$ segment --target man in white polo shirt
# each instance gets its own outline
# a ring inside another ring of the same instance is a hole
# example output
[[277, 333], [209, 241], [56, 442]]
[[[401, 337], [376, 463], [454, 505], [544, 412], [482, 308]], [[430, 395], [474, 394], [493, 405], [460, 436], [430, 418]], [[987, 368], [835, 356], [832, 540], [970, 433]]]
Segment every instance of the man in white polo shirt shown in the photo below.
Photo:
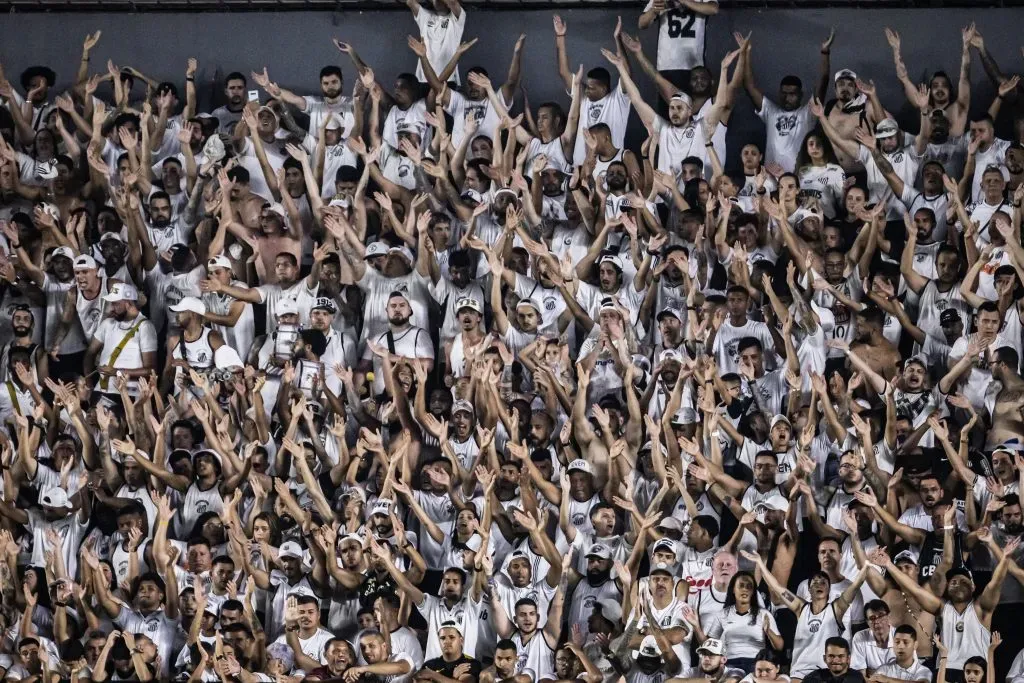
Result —
[[102, 393], [117, 394], [112, 378], [119, 374], [127, 378], [129, 391], [133, 393], [137, 390], [137, 378], [146, 376], [157, 367], [157, 333], [151, 322], [141, 314], [137, 306], [138, 293], [135, 286], [127, 283], [115, 283], [103, 298], [107, 305], [110, 316], [102, 320], [91, 340], [85, 355], [85, 372], [88, 377], [95, 371], [99, 376], [96, 388]]
[[373, 395], [378, 395], [383, 392], [385, 387], [381, 359], [378, 354], [387, 353], [394, 357], [400, 357], [422, 364], [428, 372], [433, 368], [434, 356], [433, 344], [428, 331], [411, 324], [412, 308], [409, 299], [404, 291], [394, 291], [389, 295], [386, 307], [388, 322], [388, 329], [370, 340], [359, 364], [359, 382], [363, 381], [366, 373], [372, 369], [374, 373]]

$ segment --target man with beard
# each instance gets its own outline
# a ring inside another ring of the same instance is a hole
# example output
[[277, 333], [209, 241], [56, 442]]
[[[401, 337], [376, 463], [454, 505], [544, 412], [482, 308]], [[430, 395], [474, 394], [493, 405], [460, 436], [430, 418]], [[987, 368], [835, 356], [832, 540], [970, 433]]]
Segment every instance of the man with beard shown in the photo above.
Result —
[[[991, 203], [991, 199], [986, 197], [984, 175], [990, 169], [997, 170], [1004, 180], [1008, 175], [1003, 165], [1010, 142], [996, 137], [993, 120], [988, 114], [984, 114], [977, 120], [970, 122], [970, 143], [967, 151], [968, 157], [963, 176], [960, 181], [960, 195], [972, 203]], [[968, 173], [973, 163], [973, 174]]]
[[181, 224], [180, 217], [175, 217], [169, 195], [164, 190], [159, 190], [152, 193], [149, 198], [146, 227], [151, 242], [155, 250], [159, 253], [170, 249], [172, 245], [187, 242], [186, 233]]
[[[480, 283], [475, 281], [476, 270], [476, 257], [466, 250], [461, 249], [450, 252], [447, 261], [447, 275], [442, 271], [440, 276], [430, 287], [430, 293], [436, 303], [443, 307], [442, 313], [443, 319], [440, 334], [441, 345], [452, 344], [456, 338], [471, 331], [471, 327], [467, 328], [463, 315], [463, 310], [457, 306], [461, 302], [469, 300], [477, 302], [481, 305], [485, 298], [484, 291]], [[431, 224], [440, 219], [448, 221], [447, 217], [438, 214], [431, 217]], [[478, 330], [480, 320], [476, 320]], [[482, 318], [482, 310], [479, 314]]]
[[[203, 293], [201, 299], [206, 308], [204, 320], [210, 323], [213, 330], [219, 333], [226, 344], [242, 353], [247, 352], [252, 346], [254, 330], [253, 306], [248, 302], [237, 299], [216, 291], [211, 290]], [[210, 258], [206, 266], [208, 278], [219, 282], [223, 285], [228, 285], [244, 289], [248, 287], [245, 283], [234, 279], [230, 260], [225, 255], [218, 255]]]
[[468, 361], [470, 354], [478, 352], [479, 348], [485, 337], [481, 324], [483, 319], [483, 300], [469, 296], [458, 298], [454, 303], [454, 318], [458, 325], [454, 337], [445, 343], [445, 367], [446, 381], [449, 376], [453, 385], [457, 379], [470, 376], [470, 369]]
[[366, 374], [372, 370], [374, 374], [372, 393], [379, 396], [384, 390], [383, 365], [380, 356], [374, 350], [374, 346], [392, 356], [403, 358], [418, 364], [428, 372], [433, 369], [434, 359], [433, 344], [427, 331], [410, 323], [413, 313], [408, 294], [402, 291], [393, 291], [388, 298], [386, 308], [388, 323], [388, 330], [371, 339], [372, 346], [368, 345], [357, 367], [357, 386], [363, 386]]
[[[319, 599], [323, 592], [323, 588], [315, 576], [315, 572], [307, 572], [303, 565], [303, 548], [295, 541], [287, 541], [279, 547], [277, 564], [281, 569], [272, 573], [253, 565], [248, 551], [241, 554], [246, 574], [253, 577], [256, 587], [268, 591], [267, 635], [276, 639], [286, 632], [287, 599], [297, 596], [305, 596]], [[313, 558], [319, 563], [319, 557], [314, 553]]]
[[345, 673], [345, 680], [363, 683], [371, 681], [388, 681], [388, 683], [408, 683], [415, 666], [410, 653], [394, 650], [388, 638], [375, 629], [362, 632], [359, 638], [359, 648], [365, 665], [351, 666]]
[[486, 572], [476, 570], [470, 584], [466, 572], [458, 567], [447, 568], [443, 573], [441, 581], [440, 597], [427, 594], [412, 583], [403, 571], [396, 566], [388, 551], [375, 541], [370, 546], [375, 555], [384, 565], [397, 586], [407, 597], [427, 622], [428, 634], [424, 655], [427, 661], [443, 655], [441, 627], [447, 622], [455, 623], [464, 635], [464, 652], [471, 657], [475, 655], [483, 605], [481, 600], [488, 577]]
[[600, 538], [596, 538], [585, 552], [586, 571], [582, 577], [570, 567], [569, 585], [574, 587], [570, 603], [569, 624], [578, 624], [584, 638], [589, 636], [588, 618], [597, 602], [607, 600], [618, 602], [622, 601], [623, 590], [619, 579], [612, 579], [613, 556], [611, 548]]
[[[599, 124], [604, 124], [608, 127], [612, 144], [617, 148], [622, 148], [631, 105], [630, 99], [625, 90], [622, 82], [613, 90], [611, 86], [611, 77], [608, 71], [600, 66], [588, 71], [583, 82], [583, 92], [585, 96], [582, 106], [580, 122], [585, 130]], [[574, 75], [569, 66], [569, 59], [566, 49], [567, 28], [561, 17], [556, 15], [553, 19], [558, 69], [567, 92], [572, 92], [574, 85]], [[585, 135], [577, 135], [575, 146], [572, 156], [573, 163], [580, 164], [587, 155]], [[623, 55], [621, 23], [620, 17], [614, 33], [617, 53]], [[627, 60], [623, 67], [628, 73], [629, 67]]]
[[706, 639], [697, 650], [698, 660], [698, 665], [684, 672], [682, 678], [670, 678], [664, 683], [734, 683], [745, 676], [742, 670], [727, 667], [724, 644], [719, 639]]
[[[309, 118], [308, 134], [314, 137], [324, 124], [325, 119], [332, 116], [341, 123], [342, 138], [347, 138], [350, 132], [361, 127], [356, 124], [361, 118], [361, 112], [354, 107], [352, 98], [343, 95], [344, 87], [343, 73], [337, 65], [327, 65], [320, 70], [319, 77], [321, 96], [300, 96], [289, 90], [280, 87], [270, 80], [265, 66], [262, 73], [251, 72], [252, 79], [272, 97], [305, 113]], [[340, 50], [342, 44], [336, 43]]]
[[[606, 253], [598, 259], [598, 286], [596, 287], [584, 281], [591, 276], [590, 259], [586, 259], [576, 273], [580, 280], [576, 294], [576, 300], [587, 313], [592, 321], [598, 322], [603, 299], [611, 296], [628, 311], [628, 317], [630, 321], [638, 320], [639, 312], [645, 296], [651, 261], [650, 253], [656, 251], [664, 240], [654, 238], [643, 262], [630, 281], [626, 279], [622, 258], [614, 254]], [[599, 238], [598, 242], [604, 241]]]
[[828, 638], [825, 642], [824, 653], [823, 657], [826, 667], [811, 672], [803, 680], [809, 683], [864, 683], [866, 677], [860, 672], [851, 668], [850, 644], [845, 638], [836, 636]]
[[962, 566], [950, 569], [929, 587], [922, 587], [915, 578], [895, 569], [891, 562], [886, 561], [884, 566], [902, 590], [916, 599], [923, 609], [941, 619], [941, 642], [948, 651], [947, 672], [958, 678], [950, 680], [962, 680], [964, 664], [971, 657], [988, 657], [991, 638], [992, 615], [998, 605], [1009, 568], [1017, 564], [1008, 553], [1001, 556], [985, 589], [975, 599], [975, 585], [970, 571]]
[[[855, 72], [848, 68], [837, 71], [834, 80], [836, 99], [827, 102], [824, 107], [824, 114], [837, 139], [854, 139], [854, 131], [865, 124], [872, 127], [885, 116], [885, 112], [876, 106], [877, 98], [872, 87], [869, 93], [861, 90], [862, 85]], [[840, 166], [849, 174], [862, 167], [860, 161], [854, 156], [839, 148], [834, 148]]]
[[177, 315], [177, 327], [181, 330], [180, 334], [171, 336], [167, 343], [168, 355], [161, 383], [161, 389], [164, 394], [168, 394], [180, 387], [177, 381], [179, 377], [188, 376], [190, 370], [194, 370], [201, 375], [213, 368], [215, 352], [225, 343], [220, 334], [204, 324], [205, 304], [197, 298], [189, 296], [184, 298], [176, 305], [170, 306], [170, 310]]
[[247, 82], [245, 76], [239, 72], [232, 72], [227, 75], [223, 93], [226, 100], [226, 104], [212, 111], [212, 116], [219, 121], [219, 131], [231, 135], [234, 131], [236, 125], [240, 122], [246, 102], [246, 94]]
[[[767, 136], [765, 155], [765, 165], [779, 164], [786, 172], [794, 172], [801, 142], [812, 127], [813, 117], [810, 111], [810, 101], [802, 104], [803, 94], [801, 79], [794, 75], [786, 75], [779, 84], [778, 104], [764, 95], [758, 88], [754, 80], [751, 40], [739, 44], [743, 50], [741, 65], [743, 69], [743, 83], [757, 115], [764, 122]], [[821, 45], [821, 59], [818, 78], [813, 96], [822, 101], [827, 94], [830, 65], [830, 49], [835, 35], [833, 31]]]
[[[18, 257], [14, 262], [17, 270], [25, 275], [46, 295], [46, 308], [45, 347], [39, 348], [33, 359], [33, 367], [40, 370], [37, 375], [41, 379], [50, 376], [46, 349], [50, 349], [53, 357], [53, 377], [61, 377], [69, 370], [79, 370], [85, 345], [76, 349], [69, 343], [66, 349], [62, 349], [60, 344], [55, 344], [56, 333], [65, 308], [69, 291], [74, 288], [74, 276], [73, 263], [76, 255], [70, 248], [62, 246], [55, 249], [49, 254], [49, 271], [38, 268], [24, 249], [20, 245], [16, 251]], [[14, 337], [11, 345], [30, 346], [33, 335], [34, 318], [29, 307], [17, 307], [16, 311], [23, 308], [28, 318], [28, 332], [24, 331], [26, 323], [23, 318], [20, 325], [14, 319], [14, 312], [11, 319]], [[7, 363], [0, 358], [1, 378], [6, 378]]]
[[[675, 348], [669, 347], [660, 351], [657, 356], [657, 363], [653, 369], [651, 379], [641, 400], [641, 407], [653, 420], [660, 422], [664, 416], [664, 411], [677, 383], [683, 375], [682, 356]], [[671, 308], [659, 314], [659, 326], [668, 333], [663, 333], [663, 339], [667, 340], [666, 344], [671, 344], [674, 334], [680, 334], [679, 312]]]
[[114, 396], [118, 393], [111, 379], [116, 375], [125, 377], [129, 393], [137, 392], [137, 378], [148, 376], [157, 367], [157, 334], [153, 324], [138, 310], [137, 303], [138, 293], [135, 286], [121, 282], [114, 284], [103, 298], [111, 317], [103, 319], [93, 335], [85, 354], [84, 367], [86, 377], [98, 370], [99, 376], [97, 391]]
[[325, 371], [327, 387], [338, 396], [342, 395], [342, 385], [340, 379], [331, 370], [338, 364], [348, 369], [355, 366], [357, 357], [356, 340], [346, 331], [341, 333], [334, 325], [334, 321], [337, 310], [335, 303], [331, 298], [321, 296], [316, 299], [310, 314], [311, 329], [321, 332], [326, 340], [326, 351], [320, 355], [319, 362], [323, 364]]
[[299, 314], [301, 325], [308, 325], [310, 312], [318, 294], [319, 281], [321, 265], [331, 252], [333, 247], [326, 243], [314, 249], [314, 262], [308, 277], [298, 280], [299, 266], [297, 258], [292, 253], [284, 251], [277, 254], [274, 262], [276, 283], [259, 285], [258, 287], [244, 289], [233, 285], [224, 284], [222, 280], [210, 278], [200, 282], [200, 291], [224, 294], [239, 300], [255, 304], [266, 304], [266, 330], [268, 334], [277, 330], [277, 307], [286, 300], [294, 304]]
[[748, 319], [750, 296], [746, 288], [739, 286], [732, 286], [727, 291], [725, 307], [717, 309], [711, 319], [711, 330], [704, 346], [713, 350], [718, 366], [723, 374], [738, 372], [740, 365], [739, 343], [746, 338], [755, 338], [760, 344], [762, 349], [776, 349], [775, 341], [766, 323]]
[[[28, 371], [33, 384], [40, 384], [51, 375], [49, 369], [49, 358], [43, 346], [34, 343], [34, 316], [28, 305], [20, 304], [13, 307], [10, 315], [14, 339], [0, 348], [0, 382], [19, 378], [15, 371], [17, 363], [23, 363]], [[12, 358], [17, 351], [17, 360]]]
[[[925, 161], [920, 169], [921, 191], [916, 190], [914, 180], [906, 181], [894, 168], [884, 155], [874, 155], [873, 159], [896, 198], [902, 203], [918, 232], [919, 247], [929, 252], [928, 264], [922, 264], [925, 259], [920, 250], [914, 252], [914, 269], [925, 277], [931, 278], [935, 276], [933, 263], [939, 244], [946, 239], [947, 227], [947, 211], [949, 207], [949, 198], [945, 191], [943, 180], [946, 169], [939, 161], [931, 160]], [[919, 215], [926, 210], [931, 212], [931, 230], [925, 230]]]
[[[678, 179], [681, 173], [682, 160], [695, 156], [703, 161], [707, 169], [711, 167], [708, 151], [713, 140], [705, 140], [705, 130], [714, 131], [720, 122], [726, 119], [732, 101], [727, 97], [720, 97], [703, 116], [699, 126], [693, 116], [693, 102], [690, 96], [682, 92], [673, 93], [669, 99], [667, 120], [658, 115], [652, 107], [644, 101], [637, 86], [631, 78], [625, 55], [616, 54], [606, 50], [601, 50], [605, 57], [618, 69], [621, 88], [625, 91], [642, 122], [658, 136], [658, 170]], [[722, 63], [722, 81], [728, 82], [728, 68], [741, 52], [737, 50], [727, 54]]]
[[516, 673], [531, 672], [537, 682], [554, 674], [553, 655], [561, 634], [563, 606], [569, 577], [568, 572], [572, 557], [570, 552], [563, 557], [561, 568], [562, 574], [547, 612], [547, 618], [541, 630], [539, 608], [536, 602], [527, 598], [520, 599], [513, 607], [514, 620], [509, 621], [507, 608], [503, 605], [498, 591], [492, 591], [491, 603], [495, 629], [500, 639], [510, 638], [518, 651]]

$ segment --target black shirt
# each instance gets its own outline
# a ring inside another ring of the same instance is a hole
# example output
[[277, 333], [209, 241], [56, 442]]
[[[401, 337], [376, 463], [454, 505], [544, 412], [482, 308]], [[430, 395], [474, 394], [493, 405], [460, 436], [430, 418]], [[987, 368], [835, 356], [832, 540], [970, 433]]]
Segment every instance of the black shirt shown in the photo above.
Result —
[[861, 672], [854, 670], [848, 670], [845, 674], [838, 676], [834, 676], [828, 668], [823, 668], [815, 671], [803, 679], [803, 683], [865, 683], [865, 678]]
[[450, 662], [446, 661], [443, 657], [438, 657], [424, 662], [423, 668], [431, 670], [441, 674], [446, 677], [454, 679], [455, 677], [454, 672], [457, 667], [463, 664], [469, 664], [469, 672], [474, 678], [478, 678], [483, 667], [481, 663], [476, 659], [463, 654], [460, 658]]

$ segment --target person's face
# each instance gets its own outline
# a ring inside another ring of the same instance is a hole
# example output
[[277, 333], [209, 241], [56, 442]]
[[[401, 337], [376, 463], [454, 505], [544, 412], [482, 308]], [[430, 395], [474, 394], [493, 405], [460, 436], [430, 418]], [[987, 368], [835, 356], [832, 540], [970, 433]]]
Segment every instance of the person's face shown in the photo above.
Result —
[[749, 577], [744, 576], [738, 578], [734, 585], [734, 597], [737, 603], [741, 605], [750, 605], [754, 597], [756, 588], [753, 582]]
[[531, 634], [536, 630], [538, 621], [538, 616], [536, 607], [529, 605], [520, 605], [515, 611], [516, 624], [522, 633]]
[[760, 376], [763, 372], [763, 355], [761, 351], [755, 347], [749, 347], [740, 352], [740, 365], [743, 366], [749, 365], [750, 367], [754, 368], [755, 376]]
[[896, 149], [900, 147], [899, 134], [879, 139], [879, 145], [882, 152], [887, 154], [896, 151]]
[[105, 644], [105, 639], [101, 638], [90, 638], [85, 644], [85, 657], [86, 661], [90, 667], [94, 667]]
[[918, 210], [914, 215], [913, 220], [919, 241], [926, 241], [930, 239], [935, 226], [933, 218], [933, 214], [924, 210]]
[[44, 129], [37, 134], [35, 140], [35, 155], [38, 160], [48, 160], [52, 159], [55, 153], [55, 142], [53, 136], [49, 131]]
[[627, 182], [627, 173], [624, 165], [616, 163], [609, 166], [606, 172], [605, 181], [609, 191], [620, 192], [625, 189]]
[[853, 100], [857, 93], [857, 88], [855, 82], [852, 78], [839, 78], [835, 84], [835, 89], [837, 98], [840, 102], [847, 103]]
[[926, 379], [926, 370], [917, 362], [912, 363], [908, 362], [903, 371], [903, 375], [904, 383], [909, 391], [918, 391], [923, 387]]
[[404, 297], [391, 297], [387, 304], [387, 310], [388, 320], [392, 325], [399, 326], [405, 325], [411, 317], [412, 313], [410, 305]]
[[736, 291], [727, 293], [726, 301], [727, 309], [730, 316], [740, 318], [746, 315], [749, 303], [749, 297], [744, 293]]
[[912, 638], [909, 634], [901, 633], [895, 633], [892, 639], [892, 646], [894, 654], [899, 660], [913, 655], [916, 649], [916, 639]]
[[869, 627], [874, 635], [878, 638], [887, 638], [891, 627], [890, 616], [888, 610], [866, 610], [866, 617]]
[[443, 628], [439, 635], [439, 641], [442, 654], [452, 658], [456, 658], [462, 654], [464, 641], [463, 638], [456, 629], [450, 628]]
[[963, 670], [965, 683], [981, 683], [985, 676], [985, 672], [984, 669], [975, 663], [964, 664], [964, 668]]
[[947, 582], [947, 593], [951, 601], [956, 602], [966, 602], [970, 600], [973, 593], [974, 586], [972, 581], [967, 577], [963, 575], [956, 575]]
[[985, 172], [982, 177], [981, 186], [984, 193], [990, 198], [996, 198], [1002, 196], [1006, 184], [1001, 172], [997, 170], [991, 170]]
[[278, 121], [275, 115], [270, 110], [264, 109], [257, 113], [257, 124], [258, 132], [263, 135], [268, 136], [274, 133], [277, 129], [278, 125]]
[[[220, 624], [222, 629], [241, 622], [243, 615], [242, 610], [230, 609], [222, 609], [219, 618]], [[241, 632], [235, 632], [231, 639], [232, 645], [236, 647], [236, 651], [247, 651], [246, 643], [247, 639]]]
[[576, 499], [581, 501], [589, 499], [592, 494], [593, 484], [591, 475], [585, 472], [579, 470], [575, 470], [569, 473], [570, 487], [570, 491]]
[[431, 238], [436, 249], [440, 251], [446, 249], [449, 243], [451, 236], [451, 226], [449, 222], [442, 220], [437, 220], [429, 230], [428, 233]]
[[321, 77], [320, 81], [321, 91], [324, 97], [328, 99], [335, 99], [341, 94], [342, 86], [342, 80], [337, 74], [331, 74]]
[[127, 319], [128, 309], [128, 302], [124, 301], [119, 301], [108, 304], [111, 315], [115, 320], [122, 322]]
[[845, 673], [849, 666], [849, 653], [845, 648], [833, 646], [827, 646], [825, 650], [825, 661], [826, 665], [832, 674], [837, 676]]
[[863, 478], [863, 472], [860, 467], [860, 458], [855, 454], [849, 453], [842, 456], [839, 469], [840, 475], [844, 483], [848, 485], [855, 485], [860, 483]]
[[598, 79], [587, 77], [585, 80], [585, 94], [588, 100], [595, 102], [605, 97], [608, 93], [609, 89], [606, 83]]
[[133, 513], [134, 514], [129, 514], [119, 515], [117, 519], [117, 527], [118, 531], [123, 537], [127, 539], [131, 529], [136, 528], [141, 529], [141, 520], [138, 515]]
[[925, 509], [930, 509], [936, 506], [942, 498], [942, 487], [936, 478], [923, 478], [920, 482], [918, 491]]
[[458, 438], [463, 439], [467, 438], [470, 434], [474, 425], [473, 415], [467, 411], [461, 410], [452, 414], [452, 424], [455, 433]]
[[298, 274], [298, 269], [293, 260], [286, 256], [282, 255], [275, 258], [275, 274], [278, 279], [279, 283], [283, 286], [289, 285], [295, 282]]
[[755, 481], [762, 484], [770, 483], [775, 481], [777, 469], [777, 464], [775, 460], [766, 456], [755, 457], [754, 470]]
[[721, 669], [724, 662], [724, 657], [721, 655], [717, 655], [701, 652], [699, 655], [699, 665], [702, 673], [709, 674], [717, 673]]
[[668, 342], [674, 344], [680, 340], [682, 332], [682, 323], [673, 315], [665, 315], [658, 322], [659, 328], [664, 339]]
[[820, 161], [824, 159], [824, 147], [820, 139], [816, 136], [810, 136], [806, 142], [806, 146], [808, 157], [813, 161]]
[[691, 106], [682, 101], [676, 100], [670, 101], [668, 110], [670, 123], [675, 126], [681, 126], [687, 123], [691, 116]]
[[978, 141], [982, 147], [987, 147], [993, 141], [994, 135], [994, 129], [990, 122], [984, 120], [970, 123], [970, 136], [972, 141]]
[[551, 107], [542, 106], [538, 110], [536, 120], [537, 127], [542, 136], [549, 136], [557, 133], [561, 123], [561, 117], [558, 116], [556, 111]]
[[612, 293], [618, 291], [620, 280], [620, 275], [618, 270], [612, 263], [606, 262], [600, 265], [599, 270], [599, 280], [601, 292]]
[[212, 560], [212, 555], [209, 547], [204, 543], [199, 543], [188, 547], [186, 557], [190, 569], [194, 572], [204, 571], [210, 567]]
[[173, 190], [177, 190], [181, 187], [182, 170], [179, 164], [171, 161], [163, 163], [161, 170], [161, 176], [164, 188], [169, 191]]
[[521, 328], [525, 333], [533, 333], [538, 329], [539, 323], [539, 316], [536, 310], [531, 306], [518, 306], [516, 310], [516, 315]]
[[404, 78], [396, 79], [394, 91], [394, 98], [396, 102], [403, 110], [408, 108], [416, 99], [418, 95], [418, 85], [411, 82]]
[[553, 168], [546, 168], [541, 173], [541, 188], [544, 195], [551, 197], [556, 197], [562, 193], [562, 174], [557, 170]]
[[557, 676], [561, 679], [570, 679], [575, 658], [567, 648], [560, 648], [555, 655], [555, 667]]
[[298, 620], [300, 628], [306, 630], [315, 629], [319, 622], [319, 609], [315, 603], [309, 604], [298, 604]]
[[151, 581], [141, 581], [136, 594], [136, 603], [141, 610], [146, 611], [156, 610], [163, 601], [163, 593], [157, 585]]
[[1018, 504], [1005, 506], [1001, 511], [1001, 519], [1007, 533], [1015, 535], [1019, 534], [1024, 526], [1024, 514], [1022, 514], [1022, 507]]
[[521, 587], [527, 586], [531, 578], [531, 567], [528, 561], [524, 558], [516, 558], [509, 563], [507, 570], [514, 586]]
[[335, 670], [340, 669], [345, 664], [348, 657], [348, 649], [342, 641], [333, 641], [327, 647], [325, 651], [325, 656], [328, 666]]
[[511, 676], [518, 659], [518, 654], [516, 649], [496, 649], [494, 657], [494, 663], [496, 671], [503, 679]]
[[12, 327], [15, 335], [21, 337], [26, 336], [30, 333], [33, 326], [33, 319], [30, 312], [21, 310], [16, 310], [12, 316]]
[[476, 137], [472, 140], [470, 146], [470, 159], [480, 159], [489, 160], [493, 159], [493, 142], [489, 137], [481, 135]]
[[1014, 176], [1024, 173], [1024, 151], [1015, 148], [1011, 148], [1006, 153], [1004, 163], [1008, 171]]
[[959, 274], [960, 266], [958, 253], [950, 252], [944, 252], [939, 254], [936, 260], [936, 269], [939, 281], [945, 284], [956, 283]]
[[698, 165], [690, 163], [685, 163], [681, 165], [681, 180], [684, 182], [688, 182], [699, 177], [701, 172], [701, 168]]
[[803, 96], [801, 88], [795, 85], [781, 85], [779, 90], [780, 106], [784, 111], [792, 111], [799, 108]]
[[610, 535], [614, 529], [616, 520], [614, 511], [604, 508], [590, 516], [597, 536], [601, 537]]
[[215, 565], [211, 572], [211, 577], [213, 585], [217, 587], [218, 591], [226, 588], [227, 582], [233, 578], [234, 573], [232, 565], [223, 562]]
[[1001, 323], [1001, 317], [997, 311], [987, 311], [982, 311], [977, 315], [976, 322], [979, 335], [983, 337], [995, 337], [999, 330]]
[[713, 83], [711, 71], [703, 67], [697, 67], [692, 70], [691, 75], [690, 87], [693, 95], [699, 97], [710, 96]]
[[8, 191], [12, 190], [14, 185], [14, 170], [12, 165], [6, 162], [0, 169], [0, 189]]
[[310, 312], [310, 321], [313, 329], [325, 332], [330, 331], [334, 315], [324, 309], [315, 309]]
[[776, 423], [769, 431], [770, 436], [773, 446], [779, 447], [783, 447], [787, 446], [792, 438], [793, 428], [788, 422], [783, 420]]
[[382, 662], [387, 658], [386, 645], [377, 635], [365, 636], [361, 638], [359, 642], [363, 657], [368, 664], [376, 664]]
[[225, 86], [225, 95], [228, 100], [229, 105], [234, 108], [242, 106], [245, 96], [245, 82], [239, 79], [232, 79], [227, 82]]
[[857, 314], [855, 317], [856, 328], [855, 341], [862, 343], [870, 343], [873, 335], [878, 329], [877, 324], [863, 315]]

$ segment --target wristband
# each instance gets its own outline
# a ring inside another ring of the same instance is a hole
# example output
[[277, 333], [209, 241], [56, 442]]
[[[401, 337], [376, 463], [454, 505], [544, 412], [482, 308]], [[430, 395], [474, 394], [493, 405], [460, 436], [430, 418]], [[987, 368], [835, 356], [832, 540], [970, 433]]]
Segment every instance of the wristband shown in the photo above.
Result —
[[763, 188], [756, 190], [756, 194], [761, 195], [765, 195], [767, 194], [767, 190]]
[[185, 80], [188, 82], [193, 82], [195, 81], [195, 77], [193, 76], [187, 76]]
[[705, 147], [712, 147], [714, 143], [706, 142], [704, 144]]
[[830, 55], [830, 50], [820, 50], [820, 53], [823, 55]]
[[941, 530], [945, 531], [948, 530], [953, 530], [954, 528], [954, 526], [945, 526], [941, 527]]

